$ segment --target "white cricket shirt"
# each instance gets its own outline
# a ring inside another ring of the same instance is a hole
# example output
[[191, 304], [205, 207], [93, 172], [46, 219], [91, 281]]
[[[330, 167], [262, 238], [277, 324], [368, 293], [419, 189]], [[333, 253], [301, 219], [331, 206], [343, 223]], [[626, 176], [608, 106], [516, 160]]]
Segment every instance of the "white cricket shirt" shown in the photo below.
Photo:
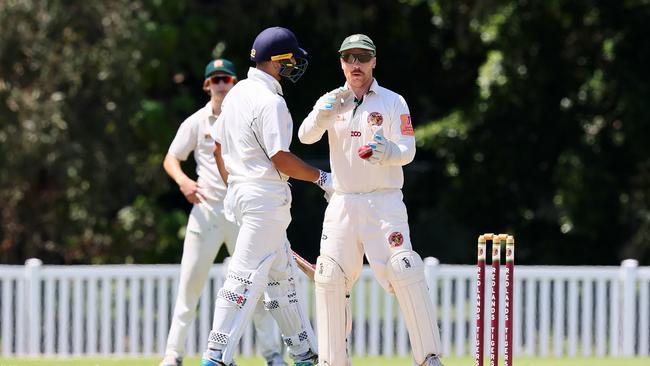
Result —
[[197, 182], [200, 188], [200, 193], [209, 200], [223, 200], [226, 192], [226, 187], [219, 174], [213, 153], [215, 144], [213, 139], [210, 134], [210, 128], [217, 121], [217, 116], [213, 115], [210, 101], [204, 107], [200, 109], [185, 120], [179, 128], [176, 135], [169, 148], [168, 153], [180, 160], [185, 161], [193, 150], [196, 163]]
[[[402, 96], [379, 85], [374, 79], [369, 90], [355, 110], [337, 116], [334, 125], [327, 130], [334, 190], [341, 193], [366, 193], [384, 189], [401, 189], [403, 185], [403, 174], [402, 167], [413, 160], [415, 153], [415, 139], [408, 106]], [[385, 137], [399, 146], [402, 158], [399, 165], [374, 165], [360, 158], [357, 151], [362, 146], [373, 141], [374, 133], [382, 127]], [[298, 135], [302, 143], [311, 144], [319, 140], [326, 130], [315, 125], [316, 106], [301, 124]], [[347, 82], [344, 87], [348, 88]]]
[[282, 183], [288, 181], [288, 176], [281, 174], [274, 166], [270, 158], [280, 151], [289, 151], [292, 135], [293, 123], [285, 101], [282, 95], [282, 89], [278, 81], [268, 74], [255, 68], [249, 68], [248, 78], [237, 83], [226, 96], [222, 104], [222, 112], [211, 131], [212, 135], [221, 145], [221, 151], [225, 166], [229, 173], [229, 182], [263, 182]]

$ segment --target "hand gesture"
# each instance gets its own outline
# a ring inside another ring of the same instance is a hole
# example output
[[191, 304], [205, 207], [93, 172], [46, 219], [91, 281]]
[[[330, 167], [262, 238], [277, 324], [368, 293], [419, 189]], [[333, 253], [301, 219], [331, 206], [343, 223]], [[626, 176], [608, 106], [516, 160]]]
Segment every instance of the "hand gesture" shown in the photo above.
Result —
[[317, 110], [316, 120], [315, 121], [317, 126], [327, 129], [334, 124], [336, 116], [347, 112], [353, 109], [355, 104], [354, 101], [354, 95], [351, 90], [343, 88], [337, 88], [323, 95], [316, 103], [315, 109]]
[[179, 188], [189, 203], [195, 204], [200, 202], [197, 196], [199, 189], [197, 182], [193, 180], [188, 178], [189, 179], [184, 180], [179, 184]]

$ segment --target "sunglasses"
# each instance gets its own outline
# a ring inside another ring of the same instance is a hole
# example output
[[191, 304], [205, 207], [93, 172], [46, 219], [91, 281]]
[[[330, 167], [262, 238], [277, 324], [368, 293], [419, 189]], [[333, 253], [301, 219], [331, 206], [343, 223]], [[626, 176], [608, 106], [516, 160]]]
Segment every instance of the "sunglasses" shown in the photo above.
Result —
[[370, 61], [374, 56], [374, 54], [372, 53], [361, 53], [357, 54], [349, 53], [347, 54], [341, 54], [341, 58], [344, 62], [352, 64], [353, 63], [358, 60], [361, 63], [366, 63]]
[[235, 79], [235, 77], [228, 75], [216, 75], [218, 76], [213, 76], [209, 78], [210, 82], [211, 83], [216, 85], [217, 84], [222, 83], [229, 84], [234, 83]]

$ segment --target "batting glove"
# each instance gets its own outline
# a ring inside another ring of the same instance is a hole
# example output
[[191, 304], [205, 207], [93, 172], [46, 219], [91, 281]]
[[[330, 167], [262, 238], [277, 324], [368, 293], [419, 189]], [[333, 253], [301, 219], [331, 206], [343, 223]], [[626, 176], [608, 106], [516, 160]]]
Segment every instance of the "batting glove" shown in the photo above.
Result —
[[354, 108], [354, 95], [351, 90], [342, 88], [337, 88], [323, 95], [317, 102], [315, 108], [318, 111], [315, 119], [315, 123], [319, 128], [328, 129], [334, 124], [336, 116], [348, 112]]
[[400, 152], [399, 147], [393, 142], [385, 138], [383, 134], [383, 129], [378, 129], [373, 138], [373, 142], [369, 143], [368, 145], [372, 150], [372, 155], [367, 159], [369, 163], [374, 164], [382, 164], [385, 162], [390, 160], [392, 156], [397, 156]]
[[329, 199], [334, 192], [333, 181], [331, 173], [319, 170], [319, 177], [314, 183], [318, 185], [322, 189], [326, 192], [324, 196], [327, 202], [329, 202]]

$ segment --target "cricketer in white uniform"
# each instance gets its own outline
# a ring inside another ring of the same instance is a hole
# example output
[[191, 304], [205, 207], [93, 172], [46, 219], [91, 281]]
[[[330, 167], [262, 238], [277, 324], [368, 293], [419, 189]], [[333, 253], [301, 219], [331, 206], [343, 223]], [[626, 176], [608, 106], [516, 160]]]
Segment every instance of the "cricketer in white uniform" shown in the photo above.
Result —
[[402, 96], [380, 86], [373, 77], [373, 70], [376, 65], [376, 48], [371, 39], [365, 35], [358, 34], [346, 37], [340, 48], [341, 65], [346, 79], [345, 85], [322, 96], [300, 127], [298, 135], [302, 143], [311, 144], [319, 140], [327, 130], [334, 190], [325, 213], [322, 232], [320, 254], [316, 263], [315, 284], [317, 322], [320, 365], [343, 366], [351, 364], [346, 348], [346, 339], [351, 330], [351, 313], [346, 298], [362, 271], [364, 253], [379, 283], [388, 291], [395, 294], [405, 319], [415, 362], [419, 365], [439, 366], [440, 339], [438, 329], [424, 276], [424, 266], [421, 257], [412, 249], [406, 209], [401, 190], [403, 183], [402, 167], [413, 160], [415, 153], [415, 137], [407, 104]]
[[[218, 172], [213, 153], [215, 144], [208, 130], [213, 125], [221, 111], [222, 100], [236, 82], [236, 73], [233, 63], [225, 59], [217, 59], [209, 62], [205, 69], [204, 89], [210, 96], [210, 101], [181, 124], [165, 158], [163, 165], [167, 173], [176, 182], [188, 201], [194, 204], [187, 224], [177, 296], [166, 346], [165, 357], [159, 366], [181, 366], [185, 343], [190, 325], [196, 315], [197, 304], [211, 268], [220, 247], [224, 242], [229, 253], [233, 253], [238, 229], [236, 224], [225, 219], [223, 212], [223, 201], [227, 188]], [[268, 365], [279, 366], [287, 366], [281, 356], [282, 348], [275, 323], [270, 314], [260, 305], [254, 314], [254, 322], [257, 333], [257, 341]], [[181, 161], [185, 161], [192, 152], [196, 163], [197, 181], [192, 180], [181, 170]]]
[[248, 78], [238, 83], [225, 98], [222, 113], [211, 131], [216, 141], [215, 156], [221, 173], [228, 184], [225, 209], [240, 225], [240, 231], [230, 264], [228, 276], [216, 299], [213, 326], [208, 339], [208, 348], [203, 357], [202, 366], [233, 365], [233, 355], [243, 331], [249, 321], [255, 304], [263, 293], [265, 306], [271, 312], [279, 326], [289, 354], [297, 366], [315, 365], [318, 357], [316, 340], [310, 323], [302, 307], [293, 278], [295, 267], [285, 232], [290, 222], [291, 191], [287, 181], [289, 177], [316, 183], [324, 189], [331, 180], [329, 174], [308, 165], [289, 151], [292, 135], [293, 125], [279, 82], [283, 77], [294, 82], [303, 74], [307, 64], [306, 52], [300, 47], [294, 34], [286, 28], [273, 27], [264, 30], [255, 39], [251, 52], [251, 59], [257, 66], [248, 70]]

